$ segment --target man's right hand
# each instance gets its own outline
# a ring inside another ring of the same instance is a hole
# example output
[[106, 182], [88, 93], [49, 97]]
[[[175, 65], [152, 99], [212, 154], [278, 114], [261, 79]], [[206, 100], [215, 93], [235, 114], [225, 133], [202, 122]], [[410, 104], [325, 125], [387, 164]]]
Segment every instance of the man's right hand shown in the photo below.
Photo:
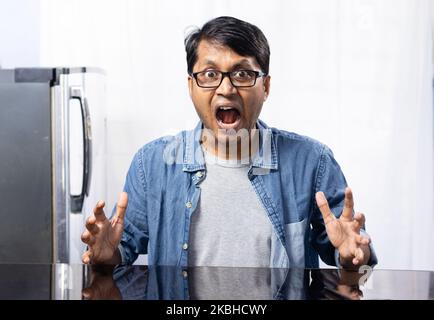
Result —
[[88, 246], [88, 250], [82, 255], [82, 261], [86, 264], [92, 263], [111, 264], [119, 264], [121, 261], [118, 248], [124, 227], [124, 217], [128, 202], [128, 196], [126, 192], [122, 192], [117, 203], [116, 213], [111, 220], [108, 220], [103, 210], [105, 205], [104, 201], [99, 201], [94, 210], [94, 214], [87, 219], [86, 224], [86, 229], [81, 236], [82, 241]]

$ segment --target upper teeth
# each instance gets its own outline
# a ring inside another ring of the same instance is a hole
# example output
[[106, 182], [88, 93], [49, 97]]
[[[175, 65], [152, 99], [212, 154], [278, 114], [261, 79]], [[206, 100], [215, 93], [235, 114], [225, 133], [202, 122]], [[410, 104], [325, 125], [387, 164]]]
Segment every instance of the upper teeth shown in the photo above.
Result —
[[220, 107], [220, 109], [225, 110], [229, 110], [234, 108], [231, 107]]

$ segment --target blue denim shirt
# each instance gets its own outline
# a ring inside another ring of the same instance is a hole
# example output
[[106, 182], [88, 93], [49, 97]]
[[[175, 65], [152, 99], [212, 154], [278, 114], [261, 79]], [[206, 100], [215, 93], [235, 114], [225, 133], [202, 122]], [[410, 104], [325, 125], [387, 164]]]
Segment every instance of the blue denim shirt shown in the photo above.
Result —
[[[256, 126], [260, 131], [259, 153], [252, 159], [248, 177], [267, 213], [273, 228], [269, 266], [275, 268], [315, 268], [319, 265], [318, 254], [324, 262], [330, 265], [337, 265], [337, 251], [331, 244], [327, 236], [322, 216], [315, 202], [315, 192], [324, 191], [334, 216], [339, 217], [342, 212], [346, 180], [330, 149], [326, 145], [307, 137], [269, 127], [259, 119]], [[200, 184], [206, 177], [206, 168], [200, 143], [202, 125], [200, 121], [194, 130], [181, 132], [175, 136], [162, 137], [143, 146], [135, 155], [128, 172], [124, 189], [128, 193], [129, 199], [125, 217], [125, 229], [119, 247], [123, 263], [132, 264], [139, 254], [148, 254], [148, 264], [153, 265], [163, 265], [188, 266], [188, 249], [191, 217], [197, 209], [201, 191]]]

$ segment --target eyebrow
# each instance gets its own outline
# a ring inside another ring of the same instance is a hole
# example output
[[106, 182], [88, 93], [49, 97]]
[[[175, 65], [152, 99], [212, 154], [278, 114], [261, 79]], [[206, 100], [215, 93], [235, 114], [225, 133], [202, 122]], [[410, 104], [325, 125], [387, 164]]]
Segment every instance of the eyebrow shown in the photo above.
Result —
[[233, 68], [231, 69], [236, 69], [240, 67], [246, 67], [253, 68], [253, 67], [250, 62], [250, 61], [246, 59], [243, 59], [237, 63], [231, 67]]
[[[242, 59], [231, 67], [231, 70], [237, 69], [241, 67], [246, 67], [253, 68], [253, 67], [249, 61], [249, 60], [246, 59]], [[209, 66], [217, 68], [217, 66], [214, 61], [210, 60], [206, 60], [204, 63], [204, 67]]]
[[215, 63], [214, 62], [210, 60], [206, 60], [204, 64], [204, 66], [208, 66], [217, 67]]

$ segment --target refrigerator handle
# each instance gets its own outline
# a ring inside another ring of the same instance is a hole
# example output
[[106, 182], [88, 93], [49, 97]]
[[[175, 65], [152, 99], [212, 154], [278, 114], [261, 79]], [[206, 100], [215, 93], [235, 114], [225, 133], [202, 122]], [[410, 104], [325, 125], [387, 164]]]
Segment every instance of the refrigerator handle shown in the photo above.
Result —
[[87, 196], [89, 191], [89, 186], [91, 174], [91, 150], [92, 146], [91, 141], [91, 121], [88, 106], [87, 100], [84, 96], [82, 87], [70, 87], [70, 99], [76, 99], [79, 101], [80, 105], [82, 119], [83, 133], [83, 173], [82, 186], [80, 195], [70, 195], [71, 211], [73, 213], [81, 213], [85, 196]]

